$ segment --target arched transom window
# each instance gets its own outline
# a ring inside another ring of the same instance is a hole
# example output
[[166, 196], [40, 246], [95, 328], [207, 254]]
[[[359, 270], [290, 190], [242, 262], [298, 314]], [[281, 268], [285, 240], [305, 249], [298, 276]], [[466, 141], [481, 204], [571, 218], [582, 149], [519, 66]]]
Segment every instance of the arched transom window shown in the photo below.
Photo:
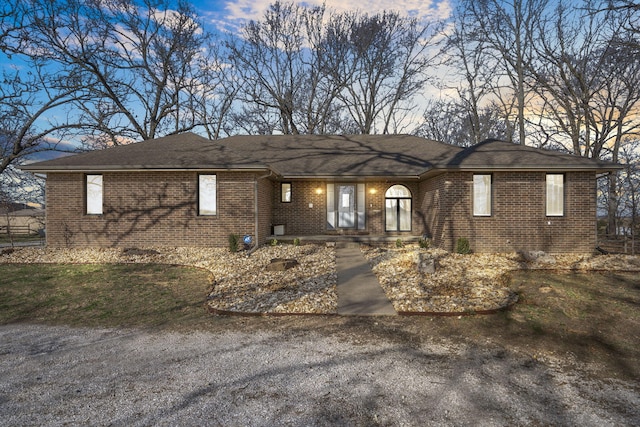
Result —
[[385, 215], [386, 231], [411, 231], [411, 224], [412, 198], [410, 190], [403, 185], [396, 184], [390, 187], [385, 194]]

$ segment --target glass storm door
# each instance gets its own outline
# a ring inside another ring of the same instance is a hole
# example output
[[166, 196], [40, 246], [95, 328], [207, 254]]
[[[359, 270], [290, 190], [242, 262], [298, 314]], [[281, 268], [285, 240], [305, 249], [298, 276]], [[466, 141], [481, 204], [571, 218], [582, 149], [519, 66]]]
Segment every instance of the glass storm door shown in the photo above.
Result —
[[385, 195], [385, 214], [386, 222], [385, 227], [386, 231], [411, 231], [412, 206], [411, 208], [412, 201], [409, 189], [402, 185], [394, 185], [388, 189]]
[[364, 230], [366, 213], [365, 210], [365, 183], [349, 184], [326, 183], [327, 197], [327, 230], [346, 229], [353, 229]]
[[338, 228], [354, 228], [356, 224], [356, 205], [355, 201], [356, 191], [355, 185], [338, 185], [337, 203], [338, 219]]

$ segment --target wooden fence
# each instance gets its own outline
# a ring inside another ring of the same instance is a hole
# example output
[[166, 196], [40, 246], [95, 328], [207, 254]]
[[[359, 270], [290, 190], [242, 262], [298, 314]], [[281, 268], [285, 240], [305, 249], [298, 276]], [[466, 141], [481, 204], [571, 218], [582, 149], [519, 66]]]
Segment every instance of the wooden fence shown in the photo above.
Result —
[[634, 237], [635, 236], [615, 235], [602, 234], [598, 236], [598, 248], [600, 248], [602, 252], [616, 254], [620, 254], [635, 255], [640, 254], [640, 245]]

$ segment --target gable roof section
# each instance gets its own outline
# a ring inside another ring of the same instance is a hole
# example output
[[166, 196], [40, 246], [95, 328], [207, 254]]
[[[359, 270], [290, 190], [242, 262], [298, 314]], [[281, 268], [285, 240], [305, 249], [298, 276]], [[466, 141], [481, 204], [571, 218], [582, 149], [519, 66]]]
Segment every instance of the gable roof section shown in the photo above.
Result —
[[486, 140], [467, 148], [452, 157], [447, 165], [449, 169], [480, 170], [502, 170], [507, 169], [530, 170], [538, 170], [542, 168], [546, 170], [590, 170], [594, 169], [613, 170], [622, 168], [610, 162], [592, 159], [561, 152], [535, 148], [528, 146], [497, 140]]
[[438, 167], [439, 163], [445, 161], [462, 149], [457, 147], [422, 138], [406, 135], [361, 135], [341, 136], [307, 135], [281, 135], [267, 137], [245, 136], [231, 137], [221, 141], [228, 149], [240, 154], [246, 158], [254, 157], [282, 176], [290, 178], [387, 176], [392, 177], [417, 177], [426, 171]]
[[378, 177], [416, 178], [448, 170], [489, 170], [520, 169], [547, 170], [553, 169], [572, 170], [615, 170], [617, 165], [562, 153], [491, 140], [466, 148], [459, 147], [409, 135], [355, 135], [349, 136], [297, 135], [237, 136], [213, 141], [191, 133], [185, 133], [118, 147], [105, 149], [23, 166], [22, 169], [34, 172], [54, 172], [73, 171], [96, 172], [132, 170], [198, 170], [271, 171], [283, 178]]
[[24, 166], [23, 170], [46, 171], [101, 171], [124, 170], [156, 170], [209, 169], [213, 167], [219, 167], [225, 169], [260, 169], [260, 165], [255, 164], [248, 159], [242, 159], [226, 151], [225, 147], [208, 139], [192, 133], [185, 133], [131, 144], [107, 148], [103, 150], [92, 151]]

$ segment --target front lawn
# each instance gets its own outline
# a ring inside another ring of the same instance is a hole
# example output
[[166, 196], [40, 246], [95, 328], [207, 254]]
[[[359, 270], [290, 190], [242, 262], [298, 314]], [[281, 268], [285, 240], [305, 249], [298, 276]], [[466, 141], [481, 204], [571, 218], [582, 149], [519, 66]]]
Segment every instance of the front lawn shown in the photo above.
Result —
[[0, 268], [0, 323], [27, 322], [41, 322], [79, 326], [122, 327], [148, 327], [163, 326], [180, 327], [186, 325], [198, 326], [210, 318], [205, 308], [205, 298], [210, 286], [208, 273], [202, 269], [153, 264], [107, 264], [73, 265], [51, 264], [2, 264]]
[[[590, 367], [611, 377], [639, 379], [640, 341], [640, 276], [639, 272], [523, 270], [509, 272], [504, 284], [518, 295], [518, 302], [505, 311], [489, 315], [442, 317], [437, 316], [372, 318], [295, 316], [264, 319], [259, 317], [214, 316], [207, 311], [206, 301], [213, 285], [211, 280], [226, 277], [203, 269], [155, 263], [103, 263], [94, 264], [0, 264], [0, 324], [23, 322], [99, 327], [161, 328], [182, 331], [207, 330], [223, 332], [230, 329], [241, 328], [246, 331], [268, 329], [292, 331], [325, 330], [354, 339], [380, 339], [420, 341], [459, 339], [483, 345], [488, 342], [542, 359], [561, 360], [563, 364]], [[616, 259], [603, 257], [594, 260], [616, 266]]]

